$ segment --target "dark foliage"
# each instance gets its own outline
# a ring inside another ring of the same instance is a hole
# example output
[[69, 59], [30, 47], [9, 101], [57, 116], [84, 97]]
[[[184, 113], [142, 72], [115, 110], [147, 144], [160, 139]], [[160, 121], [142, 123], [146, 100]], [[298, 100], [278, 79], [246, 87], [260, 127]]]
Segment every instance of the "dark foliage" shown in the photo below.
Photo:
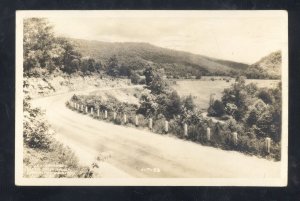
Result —
[[215, 100], [213, 104], [209, 107], [208, 111], [208, 115], [212, 116], [219, 117], [223, 116], [225, 113], [225, 107], [223, 103], [219, 100]]
[[44, 18], [29, 18], [24, 20], [24, 39], [23, 37], [24, 60], [23, 64], [24, 68], [24, 74], [27, 76], [35, 76], [37, 77], [46, 75], [54, 72], [55, 71], [61, 71], [66, 73], [71, 74], [75, 72], [80, 71], [84, 74], [89, 74], [93, 72], [99, 72], [102, 68], [101, 62], [97, 62], [93, 59], [88, 56], [82, 57], [80, 53], [76, 50], [73, 42], [65, 38], [61, 37], [55, 37], [53, 32], [53, 28], [48, 21]]
[[[236, 81], [229, 89], [225, 89], [223, 94], [222, 101], [225, 106], [224, 110], [226, 114], [231, 116], [238, 122], [244, 126], [247, 132], [259, 139], [267, 137], [271, 137], [276, 143], [280, 142], [281, 137], [281, 88], [280, 84], [276, 88], [272, 88], [268, 89], [264, 88], [259, 89], [255, 84], [250, 84], [246, 85], [244, 78], [240, 77]], [[210, 107], [208, 112], [216, 112]]]
[[119, 66], [128, 68], [132, 71], [144, 71], [149, 65], [150, 62], [156, 70], [162, 68], [165, 70], [166, 75], [174, 77], [183, 78], [195, 76], [199, 79], [203, 75], [228, 75], [235, 76], [246, 69], [248, 65], [236, 62], [219, 60], [199, 55], [157, 47], [146, 43], [110, 43], [95, 41], [91, 41], [75, 39], [69, 39], [76, 43], [76, 49], [84, 55], [82, 56], [92, 56], [96, 61], [100, 61], [106, 65], [109, 63], [110, 58], [114, 55], [118, 55]]

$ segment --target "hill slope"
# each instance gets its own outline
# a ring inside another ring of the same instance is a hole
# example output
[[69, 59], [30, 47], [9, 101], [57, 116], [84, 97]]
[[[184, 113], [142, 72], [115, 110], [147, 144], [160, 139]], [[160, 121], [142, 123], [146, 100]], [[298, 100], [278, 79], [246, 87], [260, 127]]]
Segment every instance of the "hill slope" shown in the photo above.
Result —
[[281, 70], [282, 58], [281, 51], [276, 51], [264, 57], [257, 62], [249, 66], [249, 67], [245, 72], [248, 78], [276, 78], [276, 79], [280, 78], [281, 74]]
[[186, 52], [173, 50], [159, 47], [146, 43], [135, 43], [131, 42], [119, 43], [112, 43], [96, 41], [92, 41], [77, 39], [70, 39], [75, 45], [77, 50], [84, 56], [89, 56], [93, 58], [97, 61], [101, 61], [102, 64], [106, 64], [111, 56], [116, 55], [120, 65], [137, 71], [142, 70], [149, 64], [158, 68], [164, 68], [167, 75], [177, 76], [198, 75], [198, 74], [205, 75], [229, 75], [245, 71], [248, 67], [248, 65], [240, 63], [215, 59], [207, 57]]

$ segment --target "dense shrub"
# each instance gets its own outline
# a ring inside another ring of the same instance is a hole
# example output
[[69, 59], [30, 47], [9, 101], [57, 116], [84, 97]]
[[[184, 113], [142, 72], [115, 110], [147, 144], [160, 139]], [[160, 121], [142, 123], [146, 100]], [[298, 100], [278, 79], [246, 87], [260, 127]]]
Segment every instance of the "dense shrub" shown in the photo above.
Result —
[[220, 101], [219, 100], [215, 100], [212, 105], [208, 108], [208, 115], [211, 116], [221, 117], [222, 116], [225, 114], [225, 108], [224, 104]]
[[158, 115], [158, 117], [154, 119], [153, 124], [153, 132], [159, 133], [160, 134], [164, 134], [165, 132], [165, 122], [166, 120], [163, 115]]
[[116, 117], [116, 119], [113, 119], [113, 117], [111, 117], [113, 122], [118, 125], [121, 125], [123, 120], [122, 116], [119, 114], [117, 114]]
[[264, 101], [266, 104], [271, 104], [273, 103], [273, 99], [272, 95], [269, 90], [265, 89], [261, 89], [258, 93], [257, 97]]
[[224, 125], [218, 122], [217, 123], [213, 123], [210, 125], [211, 133], [211, 138], [210, 143], [211, 145], [225, 149], [229, 149], [228, 148], [230, 141], [230, 136], [231, 132], [226, 129]]
[[40, 109], [36, 108], [32, 108], [25, 98], [24, 103], [24, 110], [23, 131], [23, 135], [24, 143], [31, 148], [48, 149], [51, 143], [51, 134], [49, 130], [49, 125], [46, 121], [43, 116], [43, 114]]
[[140, 76], [137, 72], [133, 72], [130, 77], [131, 81], [131, 83], [135, 84], [139, 84], [143, 85], [146, 84], [146, 80], [144, 76]]
[[164, 71], [160, 69], [155, 71], [152, 67], [148, 67], [144, 72], [146, 83], [146, 87], [151, 93], [143, 93], [140, 99], [140, 107], [138, 113], [142, 114], [148, 117], [151, 116], [157, 116], [158, 114], [162, 114], [169, 120], [173, 118], [178, 115], [181, 115], [183, 111], [188, 110], [193, 111], [196, 107], [194, 103], [191, 95], [186, 97], [182, 98], [178, 95], [177, 91], [173, 90], [169, 85], [163, 78], [164, 74]]
[[195, 111], [193, 110], [197, 107], [196, 106], [194, 102], [193, 98], [190, 94], [189, 96], [185, 97], [182, 98], [182, 105], [186, 110]]
[[163, 110], [161, 110], [165, 117], [169, 119], [173, 118], [174, 115], [178, 115], [181, 114], [181, 110], [182, 106], [181, 100], [177, 92], [176, 91], [172, 91], [171, 93], [167, 95], [165, 100], [161, 99], [160, 100], [158, 103], [160, 107], [163, 107]]
[[131, 104], [118, 101], [116, 98], [112, 97], [108, 97], [108, 99], [106, 100], [102, 100], [101, 97], [93, 95], [83, 96], [85, 95], [76, 95], [74, 94], [71, 99], [73, 102], [87, 106], [89, 111], [90, 111], [91, 108], [94, 108], [94, 112], [96, 112], [98, 108], [103, 114], [106, 109], [108, 113], [109, 112], [125, 113], [129, 113], [131, 114], [136, 113], [138, 106], [134, 104]]
[[157, 102], [156, 101], [156, 97], [152, 94], [146, 93], [148, 92], [144, 92], [141, 94], [140, 101], [140, 105], [138, 109], [137, 113], [141, 114], [147, 117], [150, 117], [155, 115], [156, 113], [157, 115], [158, 107], [159, 107]]
[[149, 119], [144, 117], [143, 115], [138, 115], [138, 126], [141, 127], [148, 127], [149, 125]]
[[201, 77], [201, 74], [197, 74], [199, 75], [196, 75], [196, 79], [201, 79], [202, 75]]
[[264, 156], [267, 154], [265, 148], [265, 144], [264, 140], [250, 139], [249, 138], [249, 137], [245, 135], [241, 135], [240, 137], [239, 135], [237, 146], [236, 144], [236, 149], [240, 151], [246, 152], [246, 153], [254, 155], [259, 155]]
[[271, 141], [271, 145], [270, 154], [268, 156], [271, 158], [273, 158], [278, 161], [282, 160], [281, 159], [281, 145], [280, 141], [279, 143], [274, 142], [276, 143], [272, 143]]
[[178, 118], [174, 118], [176, 119], [171, 119], [169, 122], [169, 129], [170, 133], [171, 133], [177, 136], [178, 137], [183, 138], [184, 135], [183, 130], [183, 125], [180, 119]]
[[[242, 124], [248, 132], [251, 132], [255, 137], [259, 139], [267, 137], [271, 137], [276, 143], [279, 143], [281, 139], [281, 87], [280, 83], [276, 88], [269, 89], [263, 88], [260, 89], [253, 83], [246, 85], [244, 77], [238, 77], [235, 83], [229, 88], [224, 90], [223, 94], [222, 101], [225, 106], [224, 110], [226, 114], [232, 116], [240, 125]], [[209, 108], [209, 113], [215, 114], [215, 111], [211, 108]]]
[[70, 148], [65, 146], [61, 143], [55, 142], [53, 142], [50, 147], [50, 150], [54, 152], [58, 157], [58, 158], [57, 162], [60, 164], [66, 165], [68, 169], [69, 168], [78, 168], [78, 159], [74, 153]]
[[203, 143], [207, 142], [206, 135], [206, 127], [205, 127], [201, 124], [191, 124], [193, 125], [188, 125], [188, 139], [190, 139], [190, 140], [199, 142]]

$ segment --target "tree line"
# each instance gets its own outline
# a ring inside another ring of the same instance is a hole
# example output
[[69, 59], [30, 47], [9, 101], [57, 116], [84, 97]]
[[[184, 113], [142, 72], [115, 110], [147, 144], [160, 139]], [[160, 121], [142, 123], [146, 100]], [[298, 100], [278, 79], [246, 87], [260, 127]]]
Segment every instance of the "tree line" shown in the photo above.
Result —
[[52, 73], [56, 71], [60, 71], [64, 73], [71, 74], [76, 72], [80, 72], [84, 75], [88, 75], [95, 72], [100, 74], [100, 71], [104, 71], [113, 76], [128, 76], [130, 75], [125, 68], [120, 68], [116, 56], [111, 57], [109, 61], [103, 64], [101, 61], [97, 61], [93, 58], [88, 56], [83, 57], [75, 48], [75, 44], [66, 38], [55, 36], [53, 29], [49, 22], [46, 18], [28, 18], [24, 19], [23, 50], [23, 62], [24, 74], [27, 76], [38, 76]]
[[282, 107], [281, 84], [280, 82], [276, 88], [258, 88], [256, 84], [251, 83], [246, 85], [244, 77], [238, 77], [233, 85], [229, 88], [224, 90], [221, 100], [213, 100], [208, 109], [208, 115], [223, 118], [233, 118], [236, 124], [240, 127], [240, 131], [259, 138], [270, 137], [276, 142], [280, 142], [281, 138], [281, 113]]

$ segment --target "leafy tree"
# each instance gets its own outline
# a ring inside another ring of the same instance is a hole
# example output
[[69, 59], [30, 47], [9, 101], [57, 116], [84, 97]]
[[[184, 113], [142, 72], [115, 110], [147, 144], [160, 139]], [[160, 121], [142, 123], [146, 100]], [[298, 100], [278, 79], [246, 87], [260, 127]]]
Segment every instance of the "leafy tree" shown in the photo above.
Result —
[[25, 73], [26, 72], [33, 68], [41, 68], [52, 69], [54, 65], [54, 58], [61, 56], [55, 53], [55, 49], [58, 52], [63, 51], [59, 48], [56, 48], [54, 44], [54, 36], [52, 27], [45, 18], [28, 18], [24, 19], [23, 50], [24, 63], [23, 64]]
[[222, 133], [224, 129], [223, 128], [222, 126], [218, 121], [213, 128], [213, 133], [220, 136]]
[[236, 79], [236, 83], [240, 86], [245, 86], [246, 81], [246, 77], [242, 76], [238, 76]]
[[281, 112], [282, 108], [281, 97], [281, 85], [279, 84], [276, 88], [268, 89], [259, 89], [255, 84], [251, 84], [245, 85], [244, 78], [238, 78], [234, 84], [228, 89], [225, 89], [223, 94], [222, 101], [225, 106], [225, 112], [228, 114], [233, 116], [238, 124], [246, 130], [248, 134], [253, 138], [259, 138], [270, 137], [276, 142], [280, 142], [281, 138]]
[[252, 104], [254, 105], [249, 106], [249, 110], [248, 115], [247, 114], [245, 120], [248, 127], [251, 127], [256, 124], [259, 118], [268, 108], [267, 106], [262, 100], [258, 99], [259, 100], [255, 99], [257, 100]]
[[99, 61], [95, 63], [95, 68], [96, 72], [100, 73], [98, 72], [100, 72], [100, 69], [101, 71], [103, 67], [101, 62]]
[[232, 119], [228, 119], [230, 120], [226, 121], [226, 125], [230, 132], [235, 132], [239, 129], [237, 129], [238, 125], [236, 121], [237, 120]]
[[28, 94], [29, 90], [28, 91], [29, 84], [28, 80], [24, 79], [23, 84], [23, 91], [25, 95], [23, 101], [23, 107], [24, 113], [23, 111], [24, 116], [23, 121], [23, 140], [25, 145], [31, 148], [48, 149], [52, 141], [52, 135], [49, 130], [49, 125], [45, 119], [45, 118], [42, 112], [39, 108], [33, 108], [30, 103], [31, 98]]
[[231, 103], [227, 103], [224, 109], [226, 113], [232, 116], [234, 116], [234, 114], [237, 110], [237, 106], [235, 104]]
[[271, 92], [267, 89], [261, 89], [258, 94], [258, 96], [257, 94], [258, 98], [262, 99], [266, 104], [272, 104], [273, 102], [273, 98]]
[[158, 105], [157, 114], [161, 114], [166, 115], [167, 106], [168, 102], [168, 95], [164, 93], [160, 94], [153, 94], [156, 98], [155, 97], [155, 101], [157, 104]]
[[[145, 75], [145, 78], [146, 88], [150, 90], [151, 94], [155, 95], [155, 102], [156, 102], [158, 106], [157, 110], [157, 114], [163, 114], [166, 118], [170, 119], [179, 114], [182, 112], [182, 107], [183, 105], [180, 97], [176, 91], [171, 89], [166, 82], [162, 77], [164, 76], [164, 70], [155, 70], [151, 67], [148, 66], [145, 70], [143, 74]], [[191, 96], [185, 100], [185, 106], [192, 110], [194, 106], [193, 103]]]
[[254, 83], [250, 83], [246, 85], [245, 88], [245, 89], [248, 95], [249, 94], [251, 96], [255, 96], [258, 90], [258, 88], [256, 84]]
[[231, 132], [237, 132], [242, 133], [243, 129], [243, 127], [234, 119], [229, 119], [228, 122], [227, 120], [225, 125], [227, 129]]
[[215, 100], [211, 107], [209, 107], [208, 112], [208, 114], [212, 116], [216, 116], [220, 117], [224, 115], [225, 113], [225, 107], [221, 101], [219, 100]]
[[65, 72], [69, 73], [69, 74], [77, 71], [81, 69], [80, 68], [81, 63], [80, 59], [76, 58], [74, 58], [71, 62], [70, 64], [65, 67]]
[[89, 73], [94, 72], [98, 71], [96, 69], [96, 64], [94, 59], [89, 57], [84, 57], [83, 59], [82, 57], [81, 64], [81, 71], [86, 74], [91, 74]]
[[173, 118], [174, 115], [177, 115], [181, 113], [181, 110], [182, 106], [180, 98], [177, 92], [176, 91], [172, 91], [169, 95], [168, 93], [166, 104], [166, 110], [164, 112], [165, 117], [170, 118], [168, 119]]
[[272, 113], [269, 111], [268, 111], [264, 112], [264, 113], [260, 115], [259, 119], [257, 120], [257, 124], [256, 124], [259, 130], [258, 130], [259, 132], [257, 133], [259, 137], [268, 137], [269, 135], [270, 128], [272, 123]]
[[120, 75], [120, 70], [118, 60], [115, 54], [114, 56], [113, 54], [112, 58], [111, 56], [108, 62], [108, 65], [107, 74], [111, 76], [116, 77]]
[[138, 110], [138, 113], [145, 115], [143, 116], [150, 117], [156, 115], [158, 109], [158, 105], [156, 101], [156, 97], [152, 94], [150, 94], [146, 92], [143, 92], [140, 98], [140, 106]]
[[131, 74], [130, 79], [131, 77], [131, 82], [134, 84], [139, 84], [140, 80], [140, 76], [135, 72]]
[[150, 67], [148, 66], [144, 71], [144, 73], [143, 73], [145, 77], [146, 85], [149, 86], [150, 86], [151, 82], [153, 81], [154, 73], [152, 67]]
[[61, 66], [62, 70], [67, 73], [70, 74], [75, 72], [80, 69], [79, 68], [80, 64], [81, 54], [74, 49], [74, 45], [68, 40], [62, 37], [59, 37], [55, 39], [55, 41], [63, 50], [60, 57], [59, 58], [56, 63], [57, 66]]
[[23, 54], [24, 60], [23, 64], [24, 68], [24, 73], [28, 75], [34, 74], [38, 76], [45, 72], [52, 73], [55, 69], [59, 69], [69, 74], [74, 72], [78, 70], [80, 62], [81, 55], [74, 49], [74, 45], [68, 40], [64, 38], [60, 37], [55, 37], [53, 31], [53, 27], [49, 23], [46, 18], [28, 18], [24, 20]]
[[147, 88], [154, 94], [160, 94], [164, 93], [166, 94], [170, 92], [170, 89], [168, 85], [164, 79], [162, 78], [164, 75], [164, 71], [154, 70], [150, 67], [149, 67], [147, 68], [146, 68], [143, 74], [145, 75], [145, 79]]
[[190, 95], [182, 99], [182, 103], [183, 107], [187, 109], [187, 110], [194, 111], [194, 110], [196, 107], [195, 103], [194, 102], [193, 97]]
[[95, 65], [96, 67], [95, 60], [91, 58], [90, 57], [87, 61], [87, 67], [90, 72], [95, 72], [96, 70]]
[[274, 89], [270, 89], [268, 95], [270, 95], [272, 100], [274, 100], [272, 105], [268, 105], [264, 111], [259, 117], [258, 121], [257, 122], [257, 135], [261, 137], [270, 136], [275, 142], [279, 142], [281, 139], [281, 126], [282, 122], [281, 121], [282, 111], [281, 92], [281, 88], [280, 84]]
[[119, 75], [121, 76], [125, 76], [129, 77], [133, 74], [131, 68], [130, 67], [126, 65], [122, 65], [119, 70]]
[[168, 91], [168, 86], [166, 82], [157, 74], [153, 77], [153, 79], [150, 85], [148, 86], [152, 93], [157, 94], [165, 93], [166, 91], [167, 89]]
[[259, 117], [259, 114], [257, 110], [253, 109], [254, 110], [251, 110], [246, 120], [247, 126], [250, 127], [251, 127], [256, 124]]
[[250, 97], [248, 93], [247, 92], [245, 82], [245, 78], [241, 76], [237, 78], [235, 83], [230, 87], [232, 88], [226, 89], [224, 90], [222, 98], [222, 101], [224, 105], [227, 105], [227, 103], [234, 104], [237, 108], [237, 109], [234, 113], [234, 118], [239, 121], [243, 119], [248, 109], [249, 99]]

